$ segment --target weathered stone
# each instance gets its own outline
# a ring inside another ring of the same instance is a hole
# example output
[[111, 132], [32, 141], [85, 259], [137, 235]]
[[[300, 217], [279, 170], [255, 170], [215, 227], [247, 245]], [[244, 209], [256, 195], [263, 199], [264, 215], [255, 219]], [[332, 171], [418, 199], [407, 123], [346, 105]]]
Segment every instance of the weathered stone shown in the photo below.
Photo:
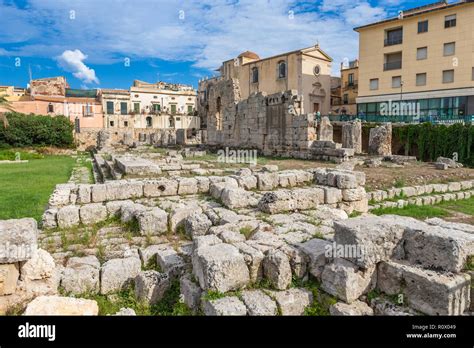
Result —
[[113, 315], [116, 316], [136, 316], [136, 311], [130, 308], [121, 308], [118, 312]]
[[201, 213], [202, 211], [203, 210], [199, 207], [190, 205], [192, 206], [180, 207], [176, 208], [171, 211], [169, 215], [169, 221], [170, 227], [172, 232], [177, 232], [178, 228], [184, 227], [185, 222], [186, 218], [190, 216], [195, 213]]
[[168, 275], [163, 273], [152, 270], [140, 272], [135, 279], [135, 296], [139, 301], [143, 301], [151, 305], [155, 304], [162, 299], [166, 292], [170, 286], [170, 280]]
[[77, 196], [77, 203], [80, 204], [86, 204], [91, 203], [92, 199], [92, 190], [91, 185], [84, 184], [80, 184], [78, 185]]
[[181, 178], [179, 179], [178, 188], [178, 194], [181, 195], [197, 194], [198, 193], [198, 189], [197, 180], [194, 178]]
[[15, 292], [20, 275], [19, 270], [19, 266], [17, 262], [13, 264], [0, 264], [0, 296], [9, 295]]
[[404, 237], [404, 245], [405, 259], [414, 264], [418, 264], [426, 268], [435, 269], [457, 273], [463, 269], [469, 256], [474, 254], [474, 234], [466, 233], [462, 231], [423, 224], [407, 227]]
[[335, 304], [330, 306], [329, 310], [331, 315], [336, 316], [370, 316], [374, 314], [374, 312], [372, 308], [368, 306], [365, 302], [358, 301], [348, 304], [341, 302]]
[[267, 295], [262, 291], [258, 290], [242, 291], [241, 296], [242, 300], [246, 306], [248, 315], [253, 316], [272, 316], [277, 315], [277, 306], [275, 302]]
[[115, 201], [107, 202], [105, 203], [108, 215], [112, 217], [120, 217], [121, 213], [122, 206], [127, 205], [134, 205], [133, 201], [129, 200], [124, 200], [126, 201]]
[[226, 297], [214, 300], [203, 300], [203, 311], [206, 316], [245, 316], [247, 313], [247, 309], [244, 303], [235, 296]]
[[380, 263], [378, 267], [378, 273], [377, 286], [380, 290], [389, 295], [394, 295], [403, 294], [411, 307], [419, 311], [428, 315], [461, 315], [469, 307], [470, 299], [470, 277], [466, 274], [441, 274], [430, 270], [426, 270], [400, 262], [389, 261]]
[[221, 193], [221, 199], [223, 204], [227, 207], [231, 209], [242, 208], [252, 206], [256, 206], [258, 203], [258, 201], [251, 192], [245, 190], [240, 188], [224, 188]]
[[168, 232], [168, 214], [163, 210], [157, 207], [154, 207], [148, 210], [140, 211], [136, 216], [140, 230], [141, 235], [159, 235]]
[[180, 287], [181, 293], [183, 297], [184, 302], [191, 310], [196, 311], [199, 309], [201, 301], [202, 291], [198, 284], [193, 282], [190, 275], [186, 275], [180, 278]]
[[199, 236], [205, 235], [208, 231], [211, 226], [212, 228], [212, 223], [210, 219], [205, 214], [199, 213], [194, 213], [185, 219], [184, 224], [185, 231], [187, 235], [194, 239], [194, 237]]
[[58, 315], [65, 315], [76, 316], [80, 315], [93, 316], [98, 315], [99, 308], [97, 302], [93, 300], [80, 299], [68, 297], [50, 296], [39, 296], [27, 305], [24, 315], [31, 316]]
[[326, 265], [321, 275], [322, 284], [321, 285], [323, 290], [332, 295], [348, 303], [352, 303], [362, 295], [367, 293], [375, 287], [376, 275], [376, 270], [375, 266], [369, 267], [365, 270], [361, 269], [349, 261], [337, 257], [332, 263]]
[[384, 125], [370, 129], [369, 140], [369, 147], [368, 151], [370, 155], [386, 156], [392, 154], [392, 127], [391, 123], [386, 123]]
[[53, 229], [58, 227], [57, 221], [57, 217], [58, 209], [56, 208], [51, 208], [49, 209], [48, 209], [43, 213], [41, 225], [43, 229]]
[[107, 294], [122, 290], [130, 284], [141, 271], [141, 263], [139, 259], [134, 257], [129, 257], [127, 258], [110, 260], [103, 264], [101, 271], [101, 285], [100, 294]]
[[366, 193], [365, 188], [361, 187], [357, 187], [359, 188], [351, 189], [343, 189], [342, 192], [342, 198], [343, 200], [348, 202], [359, 201], [364, 200], [366, 197]]
[[67, 267], [62, 270], [61, 279], [61, 285], [66, 292], [78, 295], [88, 293], [95, 293], [99, 292], [100, 286], [99, 282], [100, 270], [99, 272], [100, 265], [99, 260], [94, 256], [88, 256], [86, 257], [75, 257], [68, 260]]
[[331, 243], [327, 241], [319, 239], [313, 239], [303, 243], [302, 243], [297, 246], [306, 256], [308, 260], [308, 266], [310, 274], [319, 279], [325, 266], [328, 261], [326, 254], [331, 246]]
[[76, 226], [80, 224], [79, 208], [80, 207], [71, 205], [69, 206], [65, 206], [59, 209], [57, 216], [58, 226], [61, 228], [67, 228]]
[[313, 301], [313, 296], [311, 292], [305, 289], [294, 288], [284, 291], [271, 291], [270, 294], [275, 300], [277, 303], [282, 315], [287, 316], [296, 316], [303, 315], [305, 311], [306, 307], [310, 306]]
[[278, 186], [279, 179], [278, 174], [273, 172], [267, 172], [265, 173], [259, 173], [255, 176], [257, 176], [257, 184], [258, 190], [263, 191], [267, 191], [272, 190]]
[[331, 187], [323, 187], [324, 193], [324, 203], [327, 204], [333, 204], [338, 203], [342, 201], [342, 192], [340, 189]]
[[44, 250], [38, 249], [32, 253], [32, 257], [21, 266], [20, 271], [22, 280], [39, 280], [52, 277], [56, 266], [54, 260], [50, 254]]
[[192, 257], [193, 271], [199, 281], [201, 288], [208, 290], [212, 290], [221, 292], [225, 292], [238, 289], [246, 285], [249, 281], [249, 271], [243, 256], [239, 252], [237, 248], [228, 244], [219, 244], [197, 248], [194, 252]]
[[342, 148], [350, 148], [354, 149], [356, 154], [362, 153], [362, 123], [359, 121], [352, 122], [348, 122], [343, 124], [342, 129]]
[[164, 196], [172, 196], [178, 194], [178, 181], [171, 179], [166, 179], [162, 179], [145, 181], [143, 189], [145, 197], [151, 197], [149, 198]]
[[333, 141], [333, 127], [328, 117], [326, 116], [325, 116], [321, 118], [321, 122], [319, 124], [318, 136], [318, 140], [323, 141]]
[[169, 247], [165, 244], [161, 244], [157, 245], [151, 245], [145, 248], [140, 248], [139, 251], [140, 257], [142, 261], [145, 266], [149, 264], [150, 260], [155, 259], [156, 261], [156, 254], [161, 250], [168, 248]]
[[88, 204], [81, 206], [80, 211], [80, 216], [81, 222], [85, 225], [91, 225], [103, 221], [107, 219], [107, 211], [106, 206], [100, 203], [95, 203], [93, 204]]
[[138, 214], [147, 210], [147, 208], [141, 204], [137, 204], [132, 202], [133, 203], [126, 203], [121, 206], [121, 221], [125, 223], [131, 222], [132, 221], [137, 218]]
[[263, 261], [264, 275], [270, 282], [274, 288], [280, 290], [284, 290], [288, 288], [291, 283], [292, 275], [290, 263], [288, 258], [284, 252], [277, 250], [270, 250], [265, 256]]
[[184, 272], [185, 264], [184, 260], [173, 248], [167, 248], [162, 250], [157, 251], [156, 255], [157, 259], [157, 263], [163, 272], [167, 273], [171, 278], [175, 278], [180, 276]]
[[0, 264], [7, 263], [14, 263], [27, 260], [31, 257], [33, 252], [37, 250], [37, 235], [38, 233], [36, 220], [29, 218], [25, 218], [23, 219], [0, 220]]
[[[345, 255], [344, 258], [348, 259], [355, 264], [364, 268], [372, 266], [376, 263], [394, 258], [402, 258], [404, 254], [402, 241], [405, 231], [408, 226], [415, 226], [424, 224], [412, 218], [389, 215], [377, 217], [369, 216], [334, 222], [335, 235], [334, 239], [336, 243], [351, 252], [351, 255]], [[337, 253], [337, 250], [332, 251]]]
[[244, 243], [240, 242], [233, 245], [236, 246], [244, 257], [244, 259], [247, 265], [249, 270], [250, 280], [253, 283], [255, 283], [262, 279], [263, 275], [263, 260], [264, 256], [263, 252], [255, 248], [244, 242]]

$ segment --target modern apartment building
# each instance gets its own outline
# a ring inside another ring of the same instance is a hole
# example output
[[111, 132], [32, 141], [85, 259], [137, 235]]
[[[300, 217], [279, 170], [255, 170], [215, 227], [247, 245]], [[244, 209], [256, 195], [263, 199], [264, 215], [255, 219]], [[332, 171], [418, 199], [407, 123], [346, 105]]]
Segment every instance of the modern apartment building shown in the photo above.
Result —
[[400, 115], [406, 111], [405, 106], [409, 104], [416, 104], [416, 116], [422, 118], [449, 119], [474, 114], [474, 0], [465, 0], [450, 4], [443, 1], [401, 12], [398, 17], [389, 19], [355, 28], [360, 37], [359, 44], [358, 111], [359, 115], [378, 115], [389, 110], [399, 110]]

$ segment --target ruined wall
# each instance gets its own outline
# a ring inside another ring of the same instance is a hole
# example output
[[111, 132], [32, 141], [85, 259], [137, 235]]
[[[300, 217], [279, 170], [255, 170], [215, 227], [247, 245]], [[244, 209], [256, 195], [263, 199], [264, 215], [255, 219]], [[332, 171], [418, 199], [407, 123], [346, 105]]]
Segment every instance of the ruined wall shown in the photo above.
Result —
[[206, 100], [200, 108], [200, 116], [207, 119], [207, 144], [213, 146], [222, 146], [257, 149], [266, 155], [275, 155], [305, 157], [307, 150], [311, 145], [312, 141], [316, 140], [315, 127], [315, 120], [313, 114], [305, 115], [301, 114], [303, 99], [295, 90], [269, 95], [262, 93], [255, 93], [250, 95], [248, 99], [241, 100], [240, 87], [236, 79], [219, 81], [207, 87]]

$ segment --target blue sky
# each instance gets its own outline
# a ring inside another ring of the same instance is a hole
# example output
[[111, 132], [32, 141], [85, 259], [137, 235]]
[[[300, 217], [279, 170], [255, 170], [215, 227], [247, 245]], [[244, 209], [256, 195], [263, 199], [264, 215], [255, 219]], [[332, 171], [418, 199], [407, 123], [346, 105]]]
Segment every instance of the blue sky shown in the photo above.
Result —
[[85, 0], [0, 0], [0, 85], [27, 86], [30, 68], [33, 78], [65, 76], [72, 88], [129, 88], [135, 78], [151, 82], [162, 81], [197, 85], [199, 79], [214, 74], [222, 61], [235, 57], [244, 50], [251, 50], [264, 57], [313, 45], [317, 42], [334, 60], [335, 75], [341, 61], [356, 58], [358, 53], [358, 37], [353, 27], [396, 15], [398, 11], [430, 3], [436, 0], [319, 0], [315, 1], [267, 0]]

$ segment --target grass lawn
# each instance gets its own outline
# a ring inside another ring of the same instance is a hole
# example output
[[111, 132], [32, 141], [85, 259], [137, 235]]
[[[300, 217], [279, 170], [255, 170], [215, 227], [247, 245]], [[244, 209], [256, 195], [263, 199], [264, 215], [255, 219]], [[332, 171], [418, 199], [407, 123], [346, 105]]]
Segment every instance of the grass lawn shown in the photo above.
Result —
[[444, 202], [431, 206], [419, 206], [411, 205], [400, 209], [398, 208], [381, 208], [372, 210], [371, 213], [378, 215], [390, 214], [413, 217], [419, 219], [423, 219], [435, 217], [446, 218], [453, 217], [456, 215], [462, 214], [468, 216], [474, 217], [474, 196], [471, 199]]
[[31, 217], [40, 221], [50, 196], [53, 191], [56, 184], [65, 183], [68, 181], [75, 163], [75, 159], [67, 156], [44, 156], [44, 159], [31, 159], [28, 163], [18, 164], [0, 164], [0, 181], [1, 185], [0, 194], [0, 219], [13, 219], [27, 217]]

